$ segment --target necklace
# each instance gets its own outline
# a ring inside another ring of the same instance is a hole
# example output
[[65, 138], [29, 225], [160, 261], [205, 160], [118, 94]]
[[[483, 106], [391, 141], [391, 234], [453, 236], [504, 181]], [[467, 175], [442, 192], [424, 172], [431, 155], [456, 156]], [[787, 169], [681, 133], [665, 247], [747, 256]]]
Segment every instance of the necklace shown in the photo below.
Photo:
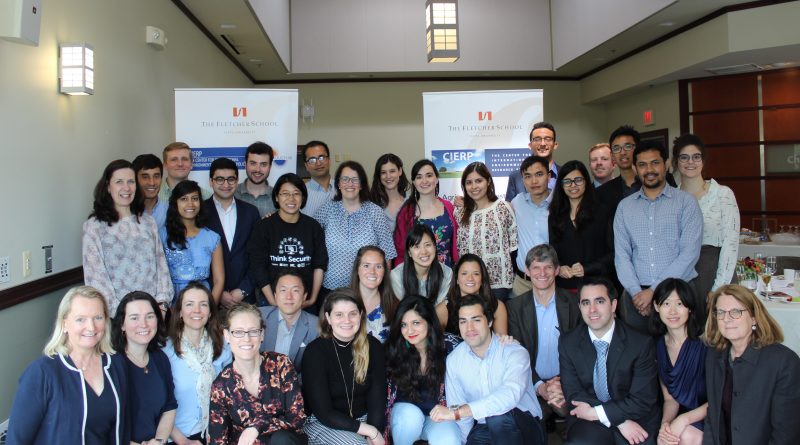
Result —
[[144, 374], [148, 374], [149, 370], [147, 366], [148, 362], [145, 362], [147, 356], [147, 352], [145, 352], [144, 356], [140, 359], [136, 357], [128, 351], [126, 349], [126, 354], [129, 359], [135, 365], [143, 370]]
[[[338, 352], [338, 348], [334, 347], [334, 350], [337, 357], [337, 360], [345, 388], [345, 394], [348, 406], [350, 416], [352, 419], [353, 415], [352, 408], [354, 400], [354, 389], [355, 368], [353, 371], [353, 376], [351, 390], [350, 394], [348, 396], [347, 390], [346, 379], [344, 374], [343, 369]], [[349, 346], [352, 341], [348, 342], [345, 346], [340, 345], [335, 339], [331, 339], [335, 345], [343, 348]]]

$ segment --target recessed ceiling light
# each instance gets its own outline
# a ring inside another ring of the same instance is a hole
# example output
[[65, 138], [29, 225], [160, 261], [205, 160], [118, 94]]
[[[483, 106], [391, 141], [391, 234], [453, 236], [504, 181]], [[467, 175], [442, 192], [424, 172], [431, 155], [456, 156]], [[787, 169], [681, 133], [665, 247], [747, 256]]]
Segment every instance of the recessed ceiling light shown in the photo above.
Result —
[[220, 28], [223, 29], [235, 29], [239, 26], [235, 24], [220, 24]]
[[670, 27], [674, 25], [676, 23], [669, 21], [667, 22], [663, 22], [659, 24], [659, 26], [666, 27]]
[[250, 61], [248, 62], [255, 63], [262, 63], [263, 61], [262, 59], [252, 58], [248, 60]]

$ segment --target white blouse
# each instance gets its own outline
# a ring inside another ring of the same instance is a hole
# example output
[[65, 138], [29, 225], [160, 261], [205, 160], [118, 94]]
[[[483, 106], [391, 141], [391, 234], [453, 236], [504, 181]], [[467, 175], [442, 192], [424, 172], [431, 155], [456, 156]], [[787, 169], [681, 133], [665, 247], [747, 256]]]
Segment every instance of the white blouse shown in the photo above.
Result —
[[740, 216], [738, 206], [734, 194], [729, 187], [718, 184], [713, 178], [707, 181], [709, 185], [708, 192], [699, 200], [704, 222], [702, 244], [721, 247], [717, 271], [712, 290], [729, 283], [733, 275], [738, 255], [740, 224]]

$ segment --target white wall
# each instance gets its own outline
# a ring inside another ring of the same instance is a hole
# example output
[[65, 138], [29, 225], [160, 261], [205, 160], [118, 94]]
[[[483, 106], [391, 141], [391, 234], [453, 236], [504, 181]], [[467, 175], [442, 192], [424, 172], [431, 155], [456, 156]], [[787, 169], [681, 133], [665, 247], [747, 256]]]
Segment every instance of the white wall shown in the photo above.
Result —
[[560, 148], [555, 155], [557, 161], [588, 158], [588, 148], [599, 140], [604, 140], [607, 136], [604, 105], [583, 105], [580, 101], [580, 86], [578, 82], [556, 81], [529, 82], [515, 81], [493, 81], [489, 82], [386, 82], [364, 83], [279, 85], [280, 88], [299, 88], [300, 100], [312, 100], [316, 110], [314, 123], [300, 123], [298, 142], [301, 144], [313, 139], [323, 140], [331, 147], [333, 155], [345, 155], [362, 163], [367, 171], [371, 172], [378, 157], [382, 154], [392, 152], [401, 157], [407, 169], [424, 156], [422, 92], [527, 89], [543, 88], [544, 92], [544, 118], [555, 125]]
[[[157, 153], [174, 138], [173, 87], [252, 87], [250, 83], [171, 2], [159, 0], [71, 0], [43, 2], [40, 46], [32, 47], [0, 40], [0, 189], [0, 256], [11, 257], [11, 283], [0, 284], [3, 289], [42, 277], [44, 269], [41, 246], [54, 244], [54, 271], [59, 272], [81, 265], [81, 225], [91, 208], [92, 189], [106, 164], [116, 158], [132, 159], [135, 155], [146, 152]], [[57, 303], [66, 290], [0, 311], [0, 350], [7, 352], [0, 364], [0, 420], [6, 419], [19, 374], [26, 364], [39, 354], [50, 331]], [[87, 41], [95, 47], [96, 92], [93, 97], [68, 97], [57, 93], [57, 43], [67, 41]], [[163, 28], [170, 40], [165, 51], [155, 51], [144, 43], [146, 24]], [[24, 249], [33, 253], [32, 275], [26, 279], [21, 276], [21, 253]]]
[[262, 25], [264, 31], [286, 68], [291, 68], [291, 45], [290, 12], [291, 8], [290, 4], [290, 0], [247, 0], [251, 8], [258, 20]]

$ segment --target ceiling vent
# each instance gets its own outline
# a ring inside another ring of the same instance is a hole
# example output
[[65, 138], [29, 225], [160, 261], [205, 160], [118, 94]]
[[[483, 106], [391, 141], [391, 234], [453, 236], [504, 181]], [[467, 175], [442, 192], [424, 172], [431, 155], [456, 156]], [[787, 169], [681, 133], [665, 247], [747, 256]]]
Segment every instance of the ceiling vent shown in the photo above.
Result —
[[716, 75], [721, 75], [736, 74], [760, 71], [764, 69], [762, 66], [755, 64], [745, 64], [711, 68], [706, 69], [706, 71]]

